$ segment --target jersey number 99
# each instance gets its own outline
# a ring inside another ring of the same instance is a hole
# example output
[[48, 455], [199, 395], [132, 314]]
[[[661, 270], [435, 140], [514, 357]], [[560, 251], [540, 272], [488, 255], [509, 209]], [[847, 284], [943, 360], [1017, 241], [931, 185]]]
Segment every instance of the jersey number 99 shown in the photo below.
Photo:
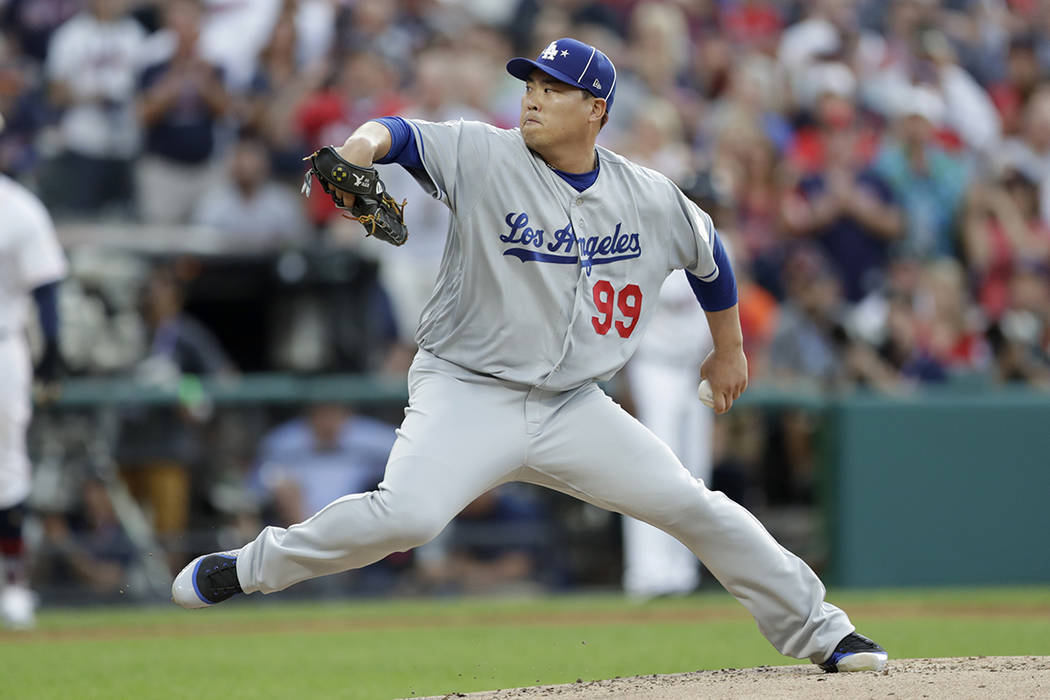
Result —
[[[623, 338], [628, 338], [636, 326], [641, 313], [642, 293], [637, 284], [628, 284], [617, 294], [610, 282], [606, 280], [598, 280], [593, 287], [593, 297], [595, 305], [600, 315], [592, 317], [592, 324], [596, 332], [600, 335], [606, 335], [614, 325], [618, 334]], [[618, 320], [614, 321], [614, 305], [629, 322]]]

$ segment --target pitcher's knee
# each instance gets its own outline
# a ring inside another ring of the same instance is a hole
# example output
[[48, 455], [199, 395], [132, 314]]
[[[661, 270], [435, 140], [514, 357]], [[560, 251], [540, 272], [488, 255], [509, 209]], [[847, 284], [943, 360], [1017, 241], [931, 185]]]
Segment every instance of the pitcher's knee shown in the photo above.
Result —
[[416, 547], [426, 543], [433, 539], [443, 530], [449, 519], [442, 513], [424, 507], [392, 510], [389, 515], [388, 523], [390, 528], [390, 542], [398, 549], [394, 551], [402, 551]]
[[661, 493], [650, 504], [645, 515], [645, 519], [665, 531], [675, 534], [684, 527], [691, 529], [701, 524], [709, 528], [715, 519], [712, 509], [712, 501], [717, 499], [718, 495], [706, 489], [698, 479], [691, 488], [676, 489]]

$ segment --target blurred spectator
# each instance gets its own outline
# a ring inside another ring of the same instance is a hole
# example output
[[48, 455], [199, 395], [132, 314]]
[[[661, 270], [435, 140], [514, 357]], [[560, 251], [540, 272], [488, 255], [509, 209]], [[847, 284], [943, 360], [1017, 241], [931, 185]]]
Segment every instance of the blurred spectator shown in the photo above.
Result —
[[959, 57], [959, 63], [982, 85], [992, 84], [1007, 72], [1007, 54], [1013, 38], [1031, 31], [1031, 23], [1020, 23], [1021, 3], [986, 2], [982, 0], [948, 0], [940, 3], [940, 8], [935, 26], [942, 31]]
[[1039, 215], [1038, 184], [1019, 170], [1007, 169], [996, 183], [975, 184], [968, 196], [963, 231], [963, 246], [968, 269], [973, 278], [977, 301], [991, 320], [999, 319], [1009, 302], [1009, 284], [1014, 269], [1020, 265], [1050, 265], [1050, 228]]
[[784, 271], [786, 297], [779, 311], [775, 334], [770, 347], [770, 370], [773, 379], [782, 382], [814, 384], [819, 387], [834, 388], [844, 379], [844, 370], [838, 349], [840, 314], [842, 307], [841, 289], [837, 277], [817, 253], [800, 250], [790, 258]]
[[196, 208], [193, 219], [197, 223], [219, 229], [223, 243], [239, 251], [271, 250], [283, 246], [303, 243], [306, 226], [305, 214], [300, 197], [285, 185], [275, 182], [270, 175], [268, 154], [263, 143], [252, 135], [243, 135], [233, 147], [229, 156], [229, 179], [205, 193]]
[[781, 10], [777, 3], [770, 0], [743, 0], [739, 2], [727, 5], [723, 12], [721, 23], [730, 39], [736, 44], [749, 44], [765, 50], [771, 50], [775, 47], [783, 26]]
[[127, 216], [133, 192], [132, 160], [139, 150], [139, 133], [134, 104], [139, 53], [145, 34], [139, 23], [125, 14], [126, 0], [89, 0], [86, 8], [60, 27], [53, 35], [47, 56], [47, 75], [51, 100], [62, 112], [60, 123], [63, 151], [47, 168], [46, 199], [56, 212], [93, 213], [108, 206], [120, 209]]
[[931, 353], [950, 371], [966, 373], [984, 371], [989, 368], [990, 352], [984, 337], [985, 324], [983, 315], [969, 303], [964, 269], [956, 260], [945, 258], [927, 264], [923, 272], [917, 309], [920, 320], [924, 325]]
[[995, 163], [1002, 167], [1018, 170], [1031, 180], [1038, 183], [1040, 188], [1040, 213], [1045, 222], [1050, 223], [1050, 85], [1041, 85], [1029, 100], [1025, 112], [1022, 132], [1018, 136], [1005, 140]]
[[733, 68], [734, 56], [729, 38], [720, 32], [713, 31], [703, 35], [693, 54], [690, 66], [690, 87], [703, 100], [715, 100], [724, 95], [730, 84], [730, 75]]
[[870, 86], [866, 84], [869, 73], [890, 71], [893, 52], [889, 49], [885, 38], [862, 27], [858, 13], [859, 4], [853, 0], [815, 0], [804, 4], [807, 17], [784, 29], [777, 51], [778, 64], [785, 74], [796, 105], [806, 105], [810, 88], [807, 75], [812, 64], [824, 60], [839, 60], [859, 73], [862, 88], [866, 91]]
[[45, 513], [42, 519], [42, 540], [34, 567], [33, 579], [46, 585], [76, 581], [96, 594], [117, 600], [128, 587], [131, 570], [135, 555], [134, 547], [117, 518], [105, 484], [97, 479], [91, 478], [84, 481], [80, 490], [79, 508], [70, 514]]
[[633, 125], [629, 128], [630, 137], [624, 144], [622, 151], [624, 155], [640, 165], [654, 169], [679, 182], [694, 170], [691, 151], [683, 140], [683, 128], [677, 112], [668, 101], [660, 99], [653, 99], [645, 110], [637, 113]]
[[0, 33], [0, 173], [16, 178], [31, 174], [37, 166], [38, 154], [38, 134], [51, 118], [51, 111], [39, 79], [40, 68], [26, 57], [18, 53], [18, 46]]
[[294, 5], [286, 2], [284, 10], [275, 24], [269, 40], [262, 50], [246, 95], [240, 108], [244, 128], [256, 133], [269, 148], [275, 172], [280, 177], [295, 181], [302, 176], [302, 156], [310, 150], [295, 122], [296, 111], [301, 100], [321, 85], [329, 71], [326, 61], [318, 58], [305, 59], [295, 21]]
[[1016, 168], [1035, 181], [1042, 183], [1050, 173], [1050, 86], [1041, 85], [1030, 97], [1023, 115], [1021, 133], [1004, 141], [999, 161], [1007, 166]]
[[[231, 374], [234, 368], [212, 333], [183, 311], [184, 300], [179, 281], [171, 270], [159, 266], [147, 281], [144, 291], [143, 312], [149, 331], [148, 353], [135, 370], [136, 379], [148, 385], [180, 389], [179, 407], [152, 409], [145, 407], [126, 410], [117, 455], [124, 478], [134, 496], [146, 505], [154, 528], [161, 537], [162, 544], [170, 545], [183, 534], [188, 523], [193, 469], [205, 455], [201, 429], [210, 416], [210, 406], [195, 380], [196, 375], [222, 376]], [[180, 565], [180, 555], [172, 550], [172, 566]]]
[[1003, 382], [1025, 382], [1050, 390], [1050, 274], [1045, 267], [1023, 265], [1015, 268], [1009, 281], [1009, 305], [989, 332], [989, 339], [995, 358], [996, 379]]
[[420, 48], [416, 38], [397, 21], [400, 8], [397, 3], [386, 0], [359, 0], [343, 5], [337, 19], [336, 26], [337, 45], [340, 50], [374, 54], [403, 74], [407, 74], [410, 68], [414, 51]]
[[[862, 32], [844, 57], [853, 67], [858, 77], [861, 100], [865, 107], [889, 119], [896, 117], [902, 102], [907, 102], [909, 88], [915, 84], [933, 84], [937, 82], [934, 66], [925, 54], [922, 44], [924, 28], [937, 26], [936, 7], [921, 0], [892, 0], [882, 4], [883, 10], [877, 20], [878, 33]], [[853, 22], [857, 20], [856, 4], [847, 0], [837, 0], [852, 16]]]
[[726, 88], [719, 98], [712, 101], [699, 126], [701, 142], [708, 149], [720, 139], [723, 131], [745, 124], [762, 131], [779, 152], [784, 150], [794, 137], [791, 127], [781, 112], [786, 96], [782, 87], [777, 84], [778, 79], [776, 65], [769, 57], [759, 53], [741, 55], [739, 62], [731, 67]]
[[19, 51], [27, 58], [38, 64], [44, 63], [53, 32], [83, 8], [86, 0], [6, 0], [0, 4], [0, 25], [17, 44]]
[[711, 178], [733, 204], [733, 214], [738, 240], [742, 245], [741, 257], [750, 260], [752, 275], [755, 281], [776, 296], [782, 296], [781, 272], [788, 249], [787, 242], [780, 232], [779, 207], [782, 186], [774, 147], [757, 125], [744, 123], [726, 128], [718, 142], [713, 156]]
[[[459, 50], [456, 44], [445, 44], [444, 49], [453, 57], [458, 78], [454, 89], [447, 98], [460, 103], [482, 119], [502, 128], [512, 128], [517, 125], [522, 93], [519, 80], [515, 85], [514, 78], [506, 72], [504, 64], [505, 39], [492, 27], [476, 26], [470, 30], [471, 39]], [[498, 106], [502, 103], [513, 103], [514, 112], [503, 114]], [[619, 38], [612, 34], [608, 41], [619, 44]], [[602, 31], [598, 28], [591, 26], [591, 31]], [[421, 67], [423, 62], [417, 62], [417, 69]]]
[[928, 87], [913, 87], [900, 104], [894, 135], [883, 147], [874, 166], [874, 171], [888, 182], [904, 211], [905, 235], [897, 246], [908, 253], [931, 259], [954, 254], [957, 217], [970, 175], [962, 164], [950, 156], [934, 139], [934, 130], [944, 119], [944, 103], [936, 91]]
[[[922, 343], [919, 330], [919, 323], [910, 300], [900, 298], [890, 299], [886, 327], [886, 338], [879, 348], [879, 355], [888, 365], [888, 369], [896, 372], [904, 380], [919, 383], [933, 383], [947, 380], [947, 372], [945, 367]], [[880, 388], [886, 388], [893, 381], [885, 377]], [[882, 368], [875, 368], [873, 373]]]
[[[988, 94], [958, 62], [957, 53], [943, 33], [933, 29], [925, 29], [921, 36], [921, 59], [928, 61], [931, 66], [930, 71], [945, 103], [944, 126], [950, 129], [967, 146], [974, 156], [984, 156], [999, 145], [1001, 133], [1001, 123], [993, 102]], [[910, 99], [915, 94], [904, 89], [902, 99]]]
[[[799, 249], [789, 258], [785, 273], [787, 298], [780, 308], [776, 330], [770, 349], [770, 371], [772, 380], [796, 386], [835, 391], [860, 384], [884, 392], [896, 392], [903, 388], [898, 370], [905, 362], [900, 358], [890, 359], [879, 355], [876, 347], [888, 339], [893, 340], [890, 324], [892, 299], [881, 308], [883, 327], [875, 342], [858, 329], [841, 294], [841, 287], [837, 276], [820, 253], [810, 249]], [[792, 432], [796, 428], [786, 425], [788, 438], [797, 439]], [[787, 418], [788, 424], [800, 417]]]
[[1042, 74], [1036, 50], [1037, 42], [1035, 35], [1025, 33], [1011, 40], [1006, 60], [1006, 70], [1003, 79], [990, 87], [989, 92], [1002, 120], [1004, 136], [1015, 136], [1021, 133], [1023, 125], [1023, 115], [1031, 98], [1037, 90]]
[[200, 6], [193, 0], [172, 0], [166, 9], [165, 26], [175, 39], [174, 53], [170, 58], [146, 67], [140, 77], [139, 113], [145, 132], [145, 153], [138, 163], [136, 177], [141, 215], [148, 224], [185, 224], [202, 195], [213, 187], [216, 174], [213, 157], [216, 149], [215, 128], [230, 104], [220, 70], [203, 59], [198, 46], [202, 14]]
[[[903, 217], [896, 205], [896, 198], [887, 183], [870, 168], [864, 152], [863, 134], [855, 122], [852, 103], [847, 100], [850, 89], [843, 85], [844, 95], [837, 92], [825, 92], [818, 100], [818, 111], [822, 116], [814, 141], [820, 152], [821, 166], [802, 177], [794, 190], [787, 193], [782, 203], [782, 219], [787, 232], [795, 236], [815, 240], [822, 249], [837, 273], [846, 299], [855, 303], [880, 285], [888, 259], [890, 243], [903, 235]], [[842, 81], [853, 77], [844, 66], [839, 66], [842, 70]], [[829, 69], [837, 64], [827, 64]]]
[[146, 283], [143, 312], [150, 336], [148, 353], [136, 372], [143, 381], [164, 385], [184, 374], [207, 375], [221, 375], [233, 373], [233, 365], [217, 340], [211, 332], [183, 310], [185, 300], [181, 283], [170, 268], [158, 267]]
[[394, 426], [357, 414], [338, 404], [318, 404], [309, 408], [305, 415], [278, 426], [263, 437], [259, 450], [256, 472], [251, 477], [253, 489], [268, 506], [272, 514], [271, 523], [285, 527], [302, 521], [331, 502], [341, 497], [373, 490], [382, 478], [387, 460], [395, 439]]
[[330, 0], [252, 0], [245, 2], [230, 2], [226, 0], [200, 0], [203, 12], [200, 25], [199, 52], [207, 61], [221, 69], [224, 83], [231, 92], [242, 92], [248, 87], [256, 70], [261, 52], [265, 50], [278, 24], [285, 23], [306, 41], [297, 42], [302, 50], [302, 59], [311, 54], [316, 56], [326, 53], [331, 45], [334, 26], [335, 3]]
[[524, 494], [522, 487], [506, 485], [487, 492], [468, 504], [437, 538], [415, 550], [419, 580], [426, 590], [455, 593], [490, 593], [509, 590], [528, 590], [537, 588], [541, 572], [548, 580], [559, 575], [557, 564], [551, 557], [545, 557], [550, 547], [551, 532], [543, 503]]
[[[777, 300], [767, 289], [756, 283], [750, 276], [747, 265], [741, 264], [737, 269], [742, 270], [744, 274], [737, 274], [738, 302], [743, 338], [744, 350], [748, 360], [749, 374], [750, 379], [764, 379], [767, 374], [770, 345], [776, 329], [779, 310]], [[725, 232], [720, 230], [724, 243], [726, 239]]]
[[636, 5], [631, 13], [628, 34], [631, 40], [628, 49], [627, 64], [622, 77], [618, 77], [616, 115], [609, 123], [617, 131], [636, 121], [636, 112], [644, 112], [651, 99], [663, 99], [675, 108], [683, 125], [696, 125], [700, 123], [702, 112], [702, 103], [694, 90], [689, 89], [684, 79], [688, 71], [690, 54], [690, 41], [684, 13], [677, 4], [646, 1]]

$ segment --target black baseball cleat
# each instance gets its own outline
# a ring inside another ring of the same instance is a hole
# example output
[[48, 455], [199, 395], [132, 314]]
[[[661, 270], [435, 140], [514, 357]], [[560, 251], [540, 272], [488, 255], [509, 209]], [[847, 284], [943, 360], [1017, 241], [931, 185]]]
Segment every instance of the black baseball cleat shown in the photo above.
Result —
[[237, 574], [236, 566], [238, 550], [223, 552], [200, 556], [189, 563], [176, 577], [172, 585], [172, 601], [185, 608], [191, 609], [207, 607], [226, 600], [234, 595], [243, 593]]
[[840, 641], [835, 650], [827, 660], [818, 666], [829, 673], [863, 671], [880, 671], [884, 669], [888, 660], [888, 653], [880, 646], [872, 640], [854, 632], [848, 635]]

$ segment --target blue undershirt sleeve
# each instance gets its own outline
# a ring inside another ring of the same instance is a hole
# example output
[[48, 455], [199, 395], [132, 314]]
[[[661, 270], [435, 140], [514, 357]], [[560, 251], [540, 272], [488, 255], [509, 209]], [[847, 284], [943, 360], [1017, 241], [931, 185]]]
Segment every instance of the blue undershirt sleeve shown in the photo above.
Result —
[[59, 330], [59, 322], [57, 294], [59, 282], [52, 282], [37, 287], [32, 291], [37, 308], [42, 334], [47, 341], [57, 341]]
[[372, 120], [384, 125], [391, 133], [391, 147], [388, 153], [383, 157], [374, 161], [380, 164], [396, 163], [406, 168], [423, 169], [423, 164], [411, 128], [405, 119], [398, 117], [382, 117]]
[[719, 272], [717, 277], [712, 282], [704, 282], [691, 273], [686, 272], [688, 280], [696, 297], [704, 310], [710, 312], [722, 311], [731, 307], [737, 303], [738, 298], [735, 277], [724, 247], [716, 231], [713, 234], [713, 257]]

